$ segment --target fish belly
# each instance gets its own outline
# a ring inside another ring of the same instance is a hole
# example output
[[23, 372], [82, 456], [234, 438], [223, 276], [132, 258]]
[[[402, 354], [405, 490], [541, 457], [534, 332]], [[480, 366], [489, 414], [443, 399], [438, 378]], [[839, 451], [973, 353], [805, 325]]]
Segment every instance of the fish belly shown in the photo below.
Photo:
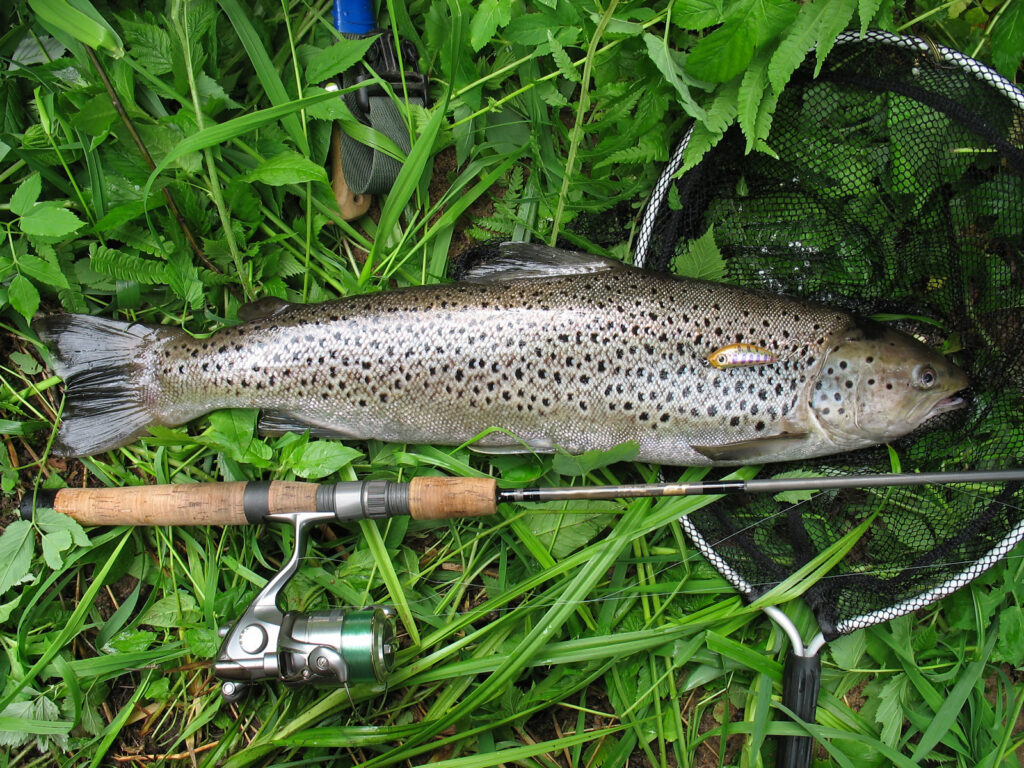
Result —
[[[270, 317], [217, 332], [207, 339], [175, 338], [154, 351], [150, 364], [159, 390], [159, 407], [165, 423], [175, 423], [221, 407], [259, 407], [295, 423], [354, 438], [459, 445], [476, 438], [475, 446], [484, 450], [586, 451], [634, 440], [640, 447], [638, 460], [697, 465], [714, 463], [692, 447], [754, 440], [798, 428], [806, 417], [805, 392], [830, 335], [851, 322], [844, 313], [722, 285], [668, 278], [632, 270], [611, 273], [478, 284], [464, 283], [406, 289], [290, 308]], [[719, 370], [706, 361], [713, 351], [735, 343], [756, 344], [778, 356], [774, 364]], [[812, 440], [802, 450], [822, 452]]]

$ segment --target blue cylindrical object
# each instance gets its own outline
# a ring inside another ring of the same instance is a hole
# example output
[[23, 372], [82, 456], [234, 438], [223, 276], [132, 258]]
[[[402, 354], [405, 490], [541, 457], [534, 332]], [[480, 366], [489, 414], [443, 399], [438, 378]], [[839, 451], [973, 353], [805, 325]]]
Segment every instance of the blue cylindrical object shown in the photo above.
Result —
[[366, 35], [375, 31], [376, 25], [373, 4], [373, 0], [334, 0], [334, 27], [343, 34], [358, 35]]

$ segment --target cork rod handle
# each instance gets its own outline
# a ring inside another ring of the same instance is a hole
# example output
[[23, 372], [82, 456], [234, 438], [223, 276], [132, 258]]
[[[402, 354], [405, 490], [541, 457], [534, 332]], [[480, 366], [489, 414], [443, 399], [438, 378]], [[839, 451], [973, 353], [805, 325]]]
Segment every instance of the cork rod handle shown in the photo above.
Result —
[[495, 514], [497, 507], [497, 482], [492, 478], [420, 477], [412, 479], [409, 486], [409, 512], [414, 519], [448, 519]]
[[276, 481], [268, 484], [257, 484], [242, 482], [212, 483], [197, 483], [111, 488], [76, 488], [60, 489], [50, 498], [36, 498], [36, 506], [51, 506], [57, 511], [67, 514], [83, 525], [227, 525], [259, 522], [264, 514], [314, 510], [317, 484]]

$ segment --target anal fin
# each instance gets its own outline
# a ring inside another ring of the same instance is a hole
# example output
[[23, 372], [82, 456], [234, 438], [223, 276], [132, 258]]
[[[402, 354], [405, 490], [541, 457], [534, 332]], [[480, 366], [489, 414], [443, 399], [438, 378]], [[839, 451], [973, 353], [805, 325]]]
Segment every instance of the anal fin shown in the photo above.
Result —
[[785, 459], [796, 441], [806, 440], [810, 435], [806, 431], [797, 433], [782, 433], [772, 436], [741, 441], [714, 446], [691, 446], [691, 448], [714, 462], [736, 462], [765, 463]]
[[359, 439], [358, 437], [339, 428], [329, 427], [305, 420], [291, 413], [282, 411], [263, 411], [260, 416], [258, 424], [259, 431], [264, 434], [277, 435], [289, 433], [303, 433], [308, 431], [312, 437], [338, 439]]

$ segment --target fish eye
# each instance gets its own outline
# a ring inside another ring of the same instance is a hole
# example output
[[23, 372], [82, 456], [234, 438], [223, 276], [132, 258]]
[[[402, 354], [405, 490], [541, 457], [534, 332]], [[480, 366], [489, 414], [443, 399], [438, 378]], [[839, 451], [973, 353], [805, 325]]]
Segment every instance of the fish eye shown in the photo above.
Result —
[[938, 377], [934, 369], [930, 367], [926, 366], [920, 368], [915, 371], [915, 386], [922, 389], [931, 389], [937, 382]]

